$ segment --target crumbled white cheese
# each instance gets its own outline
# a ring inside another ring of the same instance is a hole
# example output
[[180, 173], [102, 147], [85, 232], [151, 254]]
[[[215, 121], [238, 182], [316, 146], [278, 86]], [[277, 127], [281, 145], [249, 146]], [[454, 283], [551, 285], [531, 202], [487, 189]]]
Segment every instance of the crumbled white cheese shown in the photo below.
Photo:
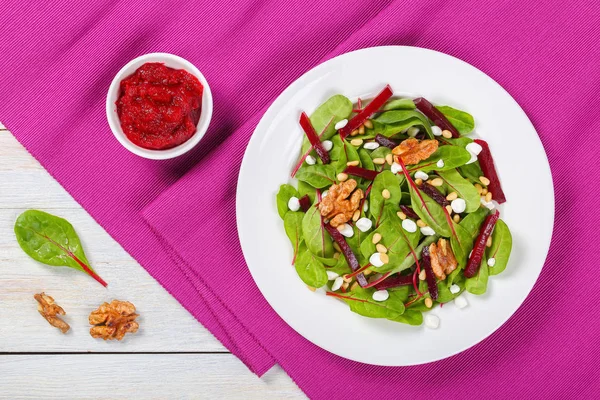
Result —
[[374, 150], [380, 147], [380, 145], [379, 143], [372, 141], [374, 142], [368, 142], [363, 145], [364, 148], [368, 150]]
[[353, 236], [354, 235], [354, 231], [352, 227], [349, 224], [345, 223], [340, 230], [338, 227], [338, 229], [342, 235], [349, 238]]
[[344, 282], [342, 277], [340, 276], [335, 279], [331, 289], [332, 291], [336, 291], [340, 289], [340, 288]]
[[305, 162], [309, 165], [314, 165], [316, 162], [316, 160], [313, 156], [309, 155], [305, 158]]
[[429, 313], [425, 315], [424, 322], [426, 327], [432, 329], [436, 329], [439, 327], [440, 321], [439, 317], [435, 315]]
[[441, 159], [437, 161], [436, 166], [439, 168], [443, 168], [445, 165], [444, 161], [442, 160], [444, 159]]
[[462, 296], [458, 296], [455, 300], [454, 298], [454, 304], [460, 309], [462, 309], [468, 306], [468, 302], [464, 296], [465, 295], [460, 295]]
[[299, 200], [297, 197], [291, 197], [288, 201], [288, 208], [292, 211], [297, 211], [300, 209], [300, 205]]
[[366, 232], [371, 229], [373, 222], [368, 218], [363, 217], [356, 221], [356, 227], [362, 232]]
[[459, 214], [464, 212], [466, 208], [466, 204], [465, 200], [461, 198], [456, 198], [458, 199], [452, 200], [451, 205], [452, 209], [455, 213]]
[[417, 179], [423, 179], [421, 180], [426, 181], [429, 177], [430, 176], [426, 173], [422, 171], [417, 171], [414, 176], [416, 180]]
[[434, 136], [441, 136], [442, 134], [442, 129], [439, 127], [434, 125], [434, 126], [431, 127], [432, 132]]
[[334, 280], [339, 277], [339, 274], [336, 273], [332, 271], [326, 271], [328, 279], [329, 281]]
[[417, 228], [417, 226], [415, 222], [414, 221], [407, 218], [402, 221], [402, 225], [403, 229], [410, 233], [412, 233], [416, 232]]
[[398, 174], [402, 169], [401, 165], [395, 162], [391, 165], [391, 172], [394, 174]]
[[379, 290], [375, 292], [374, 292], [372, 296], [373, 300], [380, 302], [383, 301], [387, 300], [389, 298], [389, 294], [387, 290]]
[[329, 140], [326, 140], [322, 142], [322, 145], [326, 151], [330, 151], [333, 147], [333, 142]]
[[341, 120], [335, 124], [335, 129], [338, 130], [343, 128], [347, 125], [348, 121], [347, 119], [343, 119]]
[[420, 228], [421, 233], [426, 236], [432, 236], [436, 234], [436, 233], [431, 227], [428, 226]]
[[491, 259], [490, 257], [487, 261], [488, 266], [492, 267], [496, 264], [496, 260], [493, 256]]
[[370, 264], [374, 266], [375, 267], [380, 267], [384, 265], [383, 261], [381, 260], [380, 255], [379, 253], [375, 253], [371, 255], [369, 259]]
[[460, 292], [460, 290], [461, 290], [459, 286], [455, 284], [452, 284], [449, 289], [449, 290], [452, 294], [456, 294]]

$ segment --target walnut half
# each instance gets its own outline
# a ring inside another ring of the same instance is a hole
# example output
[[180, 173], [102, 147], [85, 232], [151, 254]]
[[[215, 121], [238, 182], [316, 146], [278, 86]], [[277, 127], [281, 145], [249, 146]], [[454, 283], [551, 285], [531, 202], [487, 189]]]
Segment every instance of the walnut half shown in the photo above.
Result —
[[432, 243], [429, 248], [431, 260], [431, 265], [435, 276], [440, 280], [445, 280], [448, 274], [449, 274], [457, 268], [457, 262], [453, 253], [446, 239], [440, 238], [437, 243]]
[[396, 161], [399, 157], [405, 165], [419, 164], [417, 163], [428, 158], [437, 150], [438, 146], [437, 140], [419, 140], [414, 138], [410, 138], [403, 141], [391, 151], [396, 157]]
[[127, 333], [136, 333], [140, 325], [135, 320], [137, 316], [135, 307], [132, 303], [124, 301], [114, 300], [110, 303], [104, 303], [96, 310], [89, 315], [89, 323], [93, 325], [90, 329], [91, 336], [95, 338], [101, 338], [105, 340], [114, 340], [112, 339], [122, 340]]
[[53, 326], [59, 329], [63, 334], [70, 330], [70, 326], [56, 315], [64, 315], [66, 314], [62, 307], [56, 304], [53, 298], [49, 296], [42, 292], [42, 293], [34, 295], [34, 299], [38, 302], [38, 312]]
[[323, 198], [319, 205], [319, 210], [322, 216], [330, 220], [330, 226], [337, 227], [349, 221], [352, 217], [355, 211], [357, 210], [364, 195], [362, 189], [356, 189], [358, 183], [353, 179], [349, 179], [338, 184], [334, 184], [329, 188], [327, 196]]

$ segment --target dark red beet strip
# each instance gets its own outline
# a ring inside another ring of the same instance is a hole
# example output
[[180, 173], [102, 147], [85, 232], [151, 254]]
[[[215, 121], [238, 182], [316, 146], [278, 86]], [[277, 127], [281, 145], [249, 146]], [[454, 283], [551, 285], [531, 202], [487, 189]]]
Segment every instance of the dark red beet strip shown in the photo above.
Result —
[[363, 168], [356, 166], [347, 166], [345, 170], [344, 169], [344, 173], [362, 178], [373, 181], [375, 178], [379, 173], [378, 171], [375, 171]]
[[[297, 172], [300, 168], [307, 157], [314, 149], [315, 148], [311, 145], [309, 149], [306, 152], [306, 153], [301, 156], [298, 162], [292, 172], [291, 177], [294, 177]], [[321, 140], [324, 134], [335, 117], [332, 116], [328, 123], [323, 129], [321, 133], [319, 135], [319, 141]]]
[[412, 208], [408, 206], [404, 205], [400, 205], [400, 208], [403, 213], [408, 217], [416, 220], [420, 219], [420, 218]]
[[503, 192], [494, 164], [488, 144], [484, 140], [476, 139], [475, 142], [481, 146], [482, 150], [478, 157], [483, 174], [491, 181], [487, 188], [493, 195], [493, 199], [497, 201], [500, 204], [506, 202], [505, 194]]
[[422, 255], [421, 263], [425, 270], [426, 276], [426, 280], [431, 298], [435, 301], [438, 297], [438, 290], [435, 276], [432, 269], [430, 255], [428, 246], [423, 248]]
[[324, 164], [328, 164], [330, 161], [329, 153], [325, 149], [322, 144], [306, 113], [302, 112], [300, 119], [300, 124], [304, 131], [309, 141], [313, 147], [317, 154], [321, 159]]
[[394, 274], [388, 278], [376, 284], [375, 287], [377, 290], [381, 290], [403, 286], [413, 285], [413, 278], [412, 274], [410, 275], [404, 275]]
[[445, 207], [451, 203], [445, 198], [442, 193], [433, 186], [427, 183], [424, 184], [420, 186], [420, 187], [422, 191], [443, 207]]
[[414, 103], [418, 110], [428, 117], [434, 124], [438, 126], [443, 130], [448, 130], [452, 133], [452, 137], [457, 138], [461, 136], [458, 131], [443, 114], [428, 101], [424, 98], [421, 97], [414, 100]]
[[344, 139], [349, 136], [351, 132], [358, 128], [373, 114], [382, 107], [393, 94], [393, 92], [388, 84], [384, 89], [363, 108], [360, 113], [359, 113], [351, 119], [345, 127], [339, 130], [340, 137]]
[[468, 261], [463, 275], [467, 278], [470, 278], [474, 276], [478, 273], [485, 250], [487, 241], [491, 234], [500, 215], [499, 211], [494, 212], [496, 213], [487, 216], [482, 226], [479, 234], [475, 242], [474, 247]]
[[[338, 230], [327, 223], [324, 227], [330, 235], [334, 241], [338, 244], [344, 255], [352, 271], [355, 271], [361, 268], [361, 267], [355, 255], [350, 247], [347, 243], [343, 236]], [[365, 287], [368, 283], [363, 273], [361, 273], [356, 277], [358, 282], [361, 287]]]
[[387, 147], [391, 149], [393, 149], [398, 146], [398, 144], [383, 135], [379, 134], [377, 134], [374, 140], [382, 146]]
[[308, 195], [305, 195], [299, 199], [300, 206], [303, 211], [306, 212], [307, 212], [311, 205], [310, 203], [310, 199]]

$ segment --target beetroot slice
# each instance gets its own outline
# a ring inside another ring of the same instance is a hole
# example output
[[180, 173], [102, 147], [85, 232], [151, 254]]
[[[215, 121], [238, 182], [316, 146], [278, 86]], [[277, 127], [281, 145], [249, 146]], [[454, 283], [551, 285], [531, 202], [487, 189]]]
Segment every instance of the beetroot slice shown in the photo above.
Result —
[[344, 139], [349, 136], [351, 132], [360, 127], [369, 117], [380, 109], [387, 101], [393, 94], [393, 93], [389, 85], [388, 85], [374, 98], [355, 116], [348, 122], [346, 126], [339, 130], [340, 137]]
[[436, 301], [438, 297], [438, 290], [436, 280], [431, 264], [431, 260], [429, 250], [429, 246], [425, 246], [423, 249], [422, 254], [421, 264], [426, 272], [426, 280], [431, 298]]
[[309, 196], [307, 195], [305, 195], [299, 199], [300, 206], [303, 211], [306, 212], [307, 212], [311, 205]]
[[306, 113], [302, 112], [300, 119], [300, 124], [304, 131], [309, 141], [324, 164], [328, 164], [330, 161], [329, 153], [325, 149], [322, 144]]
[[376, 290], [381, 290], [403, 286], [408, 286], [413, 284], [413, 278], [412, 274], [410, 275], [404, 275], [394, 274], [388, 278], [378, 283], [374, 286]]
[[493, 199], [497, 201], [500, 204], [506, 202], [505, 194], [504, 194], [495, 168], [493, 159], [488, 144], [484, 140], [476, 139], [475, 142], [481, 146], [482, 150], [478, 157], [483, 174], [491, 181], [487, 188], [493, 195]]
[[344, 173], [362, 178], [373, 181], [375, 178], [379, 173], [378, 171], [375, 171], [355, 166], [348, 166], [344, 171]]
[[470, 278], [474, 276], [478, 273], [487, 243], [488, 238], [489, 238], [500, 215], [499, 211], [494, 212], [496, 213], [487, 216], [480, 230], [480, 232], [475, 242], [474, 247], [468, 261], [464, 271], [464, 275], [466, 278]]
[[388, 138], [383, 135], [379, 134], [377, 134], [374, 140], [382, 146], [387, 147], [391, 149], [393, 149], [397, 147], [397, 143]]
[[403, 213], [408, 217], [416, 220], [420, 219], [420, 218], [412, 208], [408, 206], [404, 205], [400, 205], [400, 208]]
[[450, 202], [444, 197], [442, 193], [433, 186], [427, 183], [426, 183], [422, 185], [421, 184], [420, 189], [430, 197], [437, 203], [441, 205], [443, 207], [447, 207], [445, 206], [450, 205]]
[[452, 137], [455, 138], [461, 137], [458, 131], [443, 114], [428, 101], [424, 98], [421, 97], [414, 100], [414, 103], [418, 110], [428, 117], [432, 122], [443, 130], [448, 130], [452, 133]]
[[[333, 227], [327, 222], [324, 227], [330, 235], [334, 241], [338, 244], [352, 271], [356, 271], [361, 268], [361, 267], [355, 255], [350, 247], [347, 243], [342, 234], [337, 229]], [[358, 282], [361, 287], [365, 287], [368, 283], [363, 273], [356, 276]]]

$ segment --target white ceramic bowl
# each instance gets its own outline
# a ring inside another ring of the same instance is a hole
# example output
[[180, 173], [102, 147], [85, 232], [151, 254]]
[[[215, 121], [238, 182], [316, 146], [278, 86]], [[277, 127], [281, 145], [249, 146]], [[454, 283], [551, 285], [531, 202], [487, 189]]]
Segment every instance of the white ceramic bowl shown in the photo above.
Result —
[[[132, 60], [123, 67], [115, 76], [109, 88], [106, 101], [106, 112], [109, 125], [116, 139], [126, 148], [133, 153], [144, 158], [159, 160], [173, 158], [181, 155], [192, 149], [201, 139], [207, 131], [212, 115], [213, 107], [213, 103], [211, 91], [207, 81], [201, 72], [190, 62], [178, 56], [167, 53], [151, 53], [143, 55]], [[196, 131], [190, 139], [183, 143], [173, 148], [162, 150], [156, 150], [148, 149], [138, 146], [129, 140], [122, 130], [115, 103], [118, 99], [120, 82], [125, 78], [133, 73], [141, 66], [148, 62], [157, 62], [162, 63], [168, 67], [176, 69], [183, 69], [195, 76], [201, 83], [203, 87], [202, 104], [201, 114]]]

